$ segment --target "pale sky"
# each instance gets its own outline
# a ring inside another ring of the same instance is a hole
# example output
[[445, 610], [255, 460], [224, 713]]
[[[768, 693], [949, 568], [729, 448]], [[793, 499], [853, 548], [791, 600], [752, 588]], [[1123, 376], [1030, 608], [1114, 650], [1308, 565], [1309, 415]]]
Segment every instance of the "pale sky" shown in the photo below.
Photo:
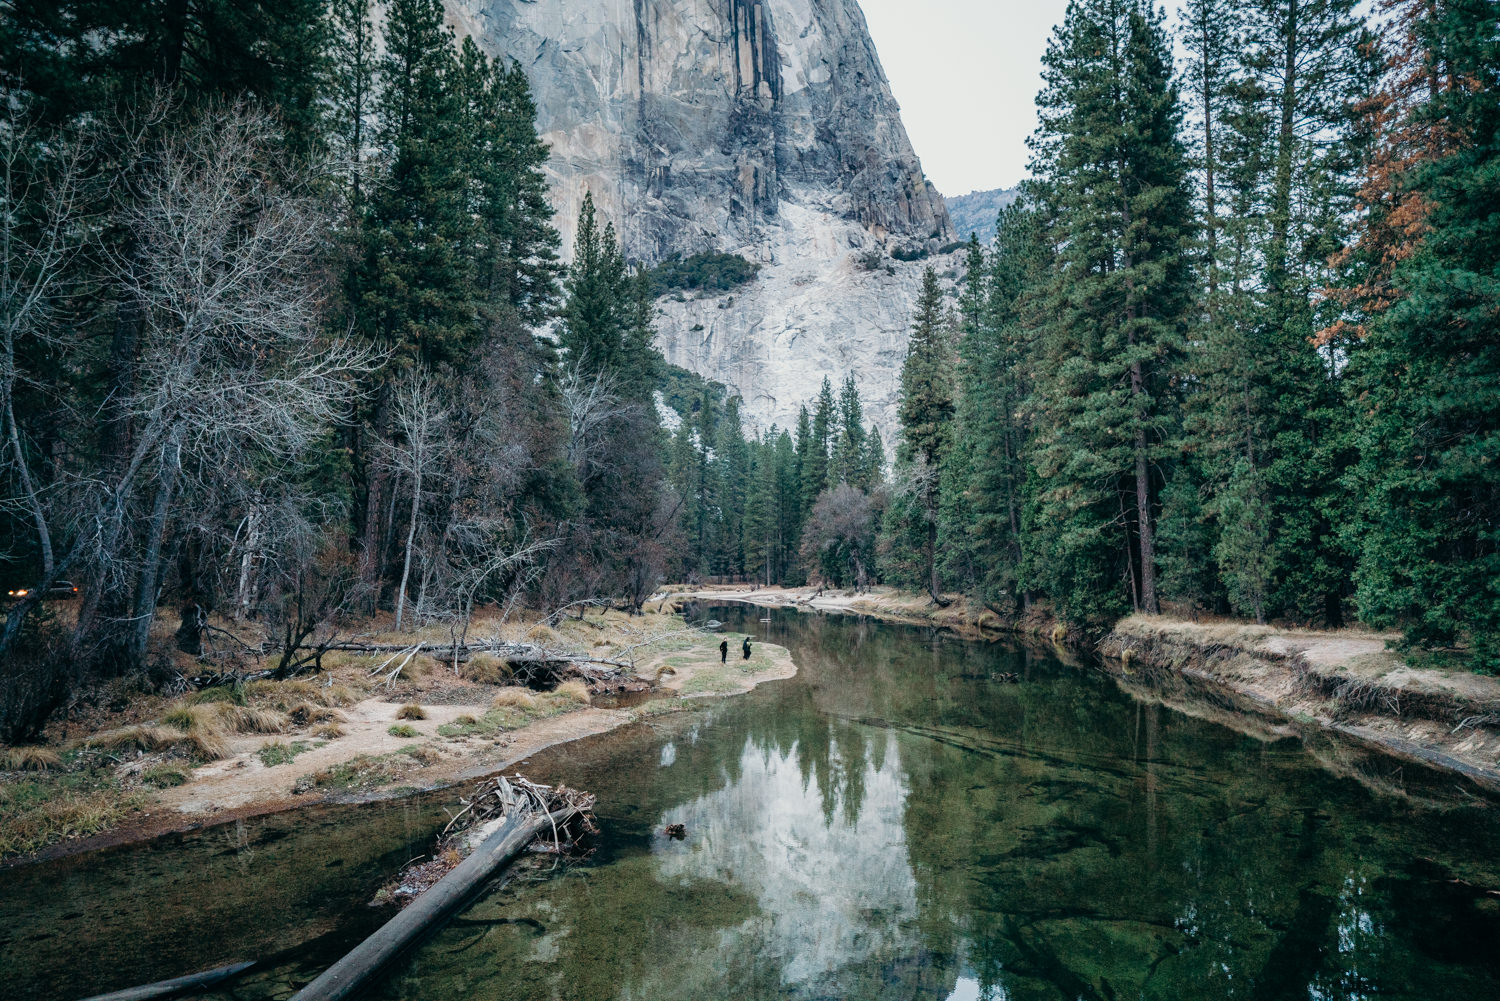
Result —
[[1065, 0], [859, 0], [915, 149], [930, 180], [947, 196], [1013, 185], [1025, 177], [1028, 154], [1025, 141], [1036, 126], [1034, 99], [1041, 85], [1041, 59], [1054, 26], [1064, 18]]

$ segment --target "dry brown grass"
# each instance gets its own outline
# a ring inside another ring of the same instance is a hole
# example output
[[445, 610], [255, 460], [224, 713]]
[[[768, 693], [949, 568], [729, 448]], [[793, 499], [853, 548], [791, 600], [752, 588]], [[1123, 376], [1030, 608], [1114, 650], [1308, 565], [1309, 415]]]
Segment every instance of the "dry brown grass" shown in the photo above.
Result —
[[582, 680], [572, 679], [558, 685], [552, 694], [555, 698], [587, 705], [591, 703], [591, 695], [587, 686]]
[[61, 756], [53, 749], [31, 746], [7, 747], [0, 750], [0, 768], [10, 771], [47, 771], [61, 766], [62, 762]]
[[173, 727], [142, 725], [133, 725], [96, 733], [85, 740], [85, 746], [94, 749], [113, 752], [137, 750], [144, 751], [169, 750], [185, 740], [186, 732]]
[[316, 727], [312, 732], [313, 737], [329, 740], [337, 739], [345, 736], [347, 731], [338, 722], [329, 722]]
[[544, 646], [557, 644], [562, 642], [562, 638], [558, 632], [544, 623], [537, 623], [526, 630], [524, 634], [528, 641]]
[[252, 706], [239, 706], [228, 703], [218, 703], [218, 710], [220, 718], [231, 731], [241, 733], [277, 734], [286, 732], [292, 723], [286, 715], [275, 709]]
[[92, 749], [115, 752], [137, 750], [146, 752], [163, 751], [178, 751], [202, 760], [218, 760], [228, 756], [230, 752], [228, 742], [221, 733], [209, 730], [184, 731], [175, 727], [163, 726], [135, 725], [102, 732], [85, 739], [85, 746]]
[[428, 718], [428, 714], [424, 708], [417, 704], [405, 704], [396, 713], [396, 719], [411, 720], [424, 720]]
[[490, 653], [479, 652], [471, 655], [461, 666], [461, 675], [464, 679], [478, 683], [498, 685], [509, 678], [511, 673], [508, 664], [500, 658]]
[[328, 706], [305, 701], [299, 703], [291, 708], [288, 713], [288, 717], [296, 726], [306, 726], [314, 724], [345, 721], [346, 717], [338, 710]]
[[496, 708], [512, 708], [527, 710], [535, 708], [536, 704], [536, 697], [526, 689], [518, 687], [514, 688], [506, 688], [497, 693], [492, 702], [492, 706]]

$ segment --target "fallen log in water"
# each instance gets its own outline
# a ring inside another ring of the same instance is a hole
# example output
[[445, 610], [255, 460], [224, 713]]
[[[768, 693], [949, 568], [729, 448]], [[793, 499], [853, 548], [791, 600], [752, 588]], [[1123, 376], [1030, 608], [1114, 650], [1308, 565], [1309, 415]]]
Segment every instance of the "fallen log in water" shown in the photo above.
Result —
[[210, 970], [88, 998], [84, 1001], [146, 1001], [168, 997], [202, 989], [220, 983], [241, 973], [256, 965], [253, 960], [229, 965]]
[[555, 789], [518, 779], [515, 784], [501, 777], [452, 821], [445, 835], [461, 820], [479, 821], [486, 813], [501, 813], [502, 825], [490, 835], [466, 859], [363, 942], [295, 995], [291, 1001], [336, 1001], [349, 997], [360, 985], [466, 901], [498, 870], [549, 829], [558, 844], [568, 822], [578, 818], [589, 831], [593, 797], [560, 787]]

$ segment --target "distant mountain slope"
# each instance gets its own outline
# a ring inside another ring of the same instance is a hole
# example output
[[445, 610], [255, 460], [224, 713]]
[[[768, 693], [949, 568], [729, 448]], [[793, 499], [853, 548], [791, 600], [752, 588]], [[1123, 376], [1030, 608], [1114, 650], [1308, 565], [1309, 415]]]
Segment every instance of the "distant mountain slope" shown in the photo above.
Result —
[[962, 240], [966, 240], [971, 232], [977, 234], [981, 242], [987, 245], [994, 240], [997, 216], [1000, 210], [1014, 202], [1018, 196], [1018, 188], [1000, 188], [984, 191], [976, 191], [965, 195], [945, 198], [954, 228]]

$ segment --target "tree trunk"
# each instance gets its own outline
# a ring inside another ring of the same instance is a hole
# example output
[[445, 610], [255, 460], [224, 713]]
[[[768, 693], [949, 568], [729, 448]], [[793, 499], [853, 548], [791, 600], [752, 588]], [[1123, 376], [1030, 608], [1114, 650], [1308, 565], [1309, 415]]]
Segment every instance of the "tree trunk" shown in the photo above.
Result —
[[418, 521], [421, 495], [422, 475], [419, 465], [414, 475], [412, 504], [410, 522], [405, 549], [403, 568], [397, 595], [395, 615], [395, 628], [398, 632], [402, 630], [404, 608], [406, 601], [406, 594]]
[[154, 621], [162, 560], [162, 553], [178, 470], [178, 466], [175, 454], [164, 465], [146, 532], [146, 544], [137, 585], [135, 602], [125, 651], [128, 667], [139, 667], [144, 663], [151, 627]]
[[[1160, 614], [1154, 562], [1154, 541], [1152, 523], [1150, 480], [1145, 426], [1142, 421], [1137, 427], [1135, 449], [1135, 474], [1140, 562], [1141, 598], [1142, 610], [1151, 615]], [[1139, 380], [1139, 365], [1133, 367], [1132, 381]]]

